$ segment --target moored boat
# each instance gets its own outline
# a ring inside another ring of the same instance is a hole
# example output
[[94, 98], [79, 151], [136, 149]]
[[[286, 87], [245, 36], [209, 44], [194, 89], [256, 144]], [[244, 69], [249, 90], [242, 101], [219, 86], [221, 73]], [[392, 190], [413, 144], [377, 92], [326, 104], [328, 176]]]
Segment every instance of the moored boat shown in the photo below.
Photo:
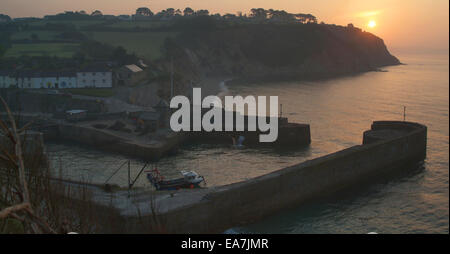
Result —
[[204, 177], [193, 171], [181, 171], [182, 177], [175, 179], [168, 180], [164, 180], [164, 178], [157, 169], [152, 169], [154, 170], [146, 171], [147, 178], [154, 187], [158, 190], [177, 190], [183, 188], [187, 188], [191, 189], [195, 188], [199, 188], [201, 183], [205, 181]]

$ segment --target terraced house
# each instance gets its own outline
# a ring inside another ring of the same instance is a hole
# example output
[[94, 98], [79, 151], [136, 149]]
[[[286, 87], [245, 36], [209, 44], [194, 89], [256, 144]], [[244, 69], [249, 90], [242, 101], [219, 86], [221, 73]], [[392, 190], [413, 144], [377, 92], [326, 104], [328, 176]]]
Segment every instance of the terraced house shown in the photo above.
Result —
[[75, 72], [60, 72], [58, 78], [58, 88], [63, 88], [61, 89], [68, 88], [77, 88], [77, 73]]
[[76, 73], [77, 79], [77, 88], [111, 88], [113, 83], [112, 76], [112, 71], [106, 67], [99, 66], [97, 67], [88, 67], [81, 70]]
[[34, 74], [32, 71], [24, 71], [17, 73], [16, 78], [17, 82], [17, 86], [20, 88], [32, 88], [32, 82]]
[[[146, 79], [146, 74], [141, 67], [138, 66], [134, 64], [130, 65], [126, 65], [120, 68], [116, 71], [116, 76], [117, 84], [120, 85], [130, 86], [139, 84], [141, 82]], [[145, 67], [146, 67], [146, 65], [142, 63]]]
[[0, 88], [14, 88], [33, 89], [48, 88], [53, 89], [76, 88], [111, 88], [113, 83], [112, 78], [112, 72], [105, 68], [88, 68], [77, 72], [73, 71], [57, 72], [47, 72], [25, 71], [0, 71]]
[[0, 88], [6, 88], [13, 87], [17, 87], [17, 78], [13, 75], [11, 75], [11, 73], [7, 71], [1, 71], [0, 69]]
[[19, 86], [19, 88], [58, 88], [58, 73], [56, 72], [41, 72], [39, 73], [35, 73], [33, 77], [32, 78], [32, 87], [29, 87]]

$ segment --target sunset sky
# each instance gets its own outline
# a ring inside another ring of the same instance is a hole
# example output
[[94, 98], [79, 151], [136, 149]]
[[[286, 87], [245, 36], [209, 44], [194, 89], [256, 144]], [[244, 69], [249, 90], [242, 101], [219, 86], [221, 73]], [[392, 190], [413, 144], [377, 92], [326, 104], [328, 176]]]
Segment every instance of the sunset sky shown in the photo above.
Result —
[[392, 49], [413, 50], [448, 50], [449, 40], [449, 0], [327, 0], [244, 0], [162, 0], [154, 0], [150, 1], [138, 0], [33, 0], [0, 0], [0, 13], [6, 14], [12, 17], [27, 17], [32, 16], [41, 17], [47, 14], [54, 14], [68, 10], [84, 10], [88, 12], [98, 9], [105, 14], [132, 14], [137, 7], [149, 7], [154, 13], [170, 7], [183, 9], [188, 6], [194, 9], [207, 9], [212, 13], [236, 13], [237, 11], [248, 12], [251, 8], [282, 9], [292, 13], [310, 13], [314, 15], [321, 21], [332, 24], [345, 25], [352, 23], [356, 26], [373, 33], [384, 39], [388, 47]]

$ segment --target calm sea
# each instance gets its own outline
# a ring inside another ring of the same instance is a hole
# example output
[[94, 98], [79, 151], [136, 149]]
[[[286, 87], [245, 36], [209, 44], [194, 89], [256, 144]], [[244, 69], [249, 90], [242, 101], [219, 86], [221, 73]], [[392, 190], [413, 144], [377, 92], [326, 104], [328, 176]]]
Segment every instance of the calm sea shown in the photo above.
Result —
[[[373, 120], [403, 120], [403, 106], [406, 106], [406, 120], [419, 122], [428, 126], [428, 148], [426, 161], [420, 168], [412, 169], [410, 174], [376, 181], [372, 184], [354, 189], [283, 212], [252, 225], [231, 229], [226, 232], [267, 233], [365, 233], [374, 231], [380, 233], [449, 233], [449, 55], [413, 55], [397, 55], [405, 65], [382, 68], [387, 72], [370, 72], [348, 77], [324, 81], [234, 85], [228, 88], [231, 94], [279, 96], [279, 103], [283, 104], [283, 114], [292, 122], [309, 123], [311, 127], [312, 142], [310, 147], [290, 152], [268, 149], [235, 149], [221, 145], [205, 145], [184, 147], [178, 155], [162, 159], [157, 166], [166, 177], [175, 177], [180, 170], [194, 170], [205, 176], [209, 186], [226, 184], [249, 179], [300, 162], [362, 143], [362, 132], [369, 129]], [[84, 147], [50, 144], [48, 149], [52, 157], [53, 166], [61, 170], [64, 177], [102, 183], [121, 163], [130, 158], [96, 151]], [[123, 169], [110, 182], [126, 187], [127, 172]], [[136, 175], [144, 162], [132, 160], [132, 174]], [[142, 187], [150, 187], [143, 176], [136, 184]]]

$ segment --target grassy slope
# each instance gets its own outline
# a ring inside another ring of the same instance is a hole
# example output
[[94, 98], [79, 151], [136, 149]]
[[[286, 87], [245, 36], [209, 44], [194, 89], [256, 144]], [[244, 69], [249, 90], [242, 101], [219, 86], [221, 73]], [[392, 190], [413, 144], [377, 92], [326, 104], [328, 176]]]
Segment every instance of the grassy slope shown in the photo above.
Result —
[[71, 57], [77, 50], [79, 44], [73, 43], [44, 43], [28, 44], [24, 44], [16, 43], [18, 44], [13, 44], [11, 48], [6, 51], [6, 57], [18, 57], [22, 55], [35, 56], [50, 56], [67, 57]]
[[11, 36], [11, 40], [18, 40], [31, 39], [32, 34], [36, 34], [37, 35], [39, 40], [52, 40], [56, 39], [57, 35], [58, 35], [62, 32], [50, 31], [40, 30], [36, 30], [34, 31], [24, 31], [18, 32], [14, 34]]
[[[98, 41], [110, 44], [114, 46], [123, 46], [127, 51], [136, 53], [140, 57], [153, 60], [161, 57], [161, 48], [166, 37], [171, 36], [176, 36], [176, 33], [170, 32], [110, 32], [90, 31], [85, 33], [91, 38]], [[7, 51], [6, 56], [15, 57], [22, 55], [38, 56], [42, 55], [46, 55], [64, 57], [71, 57], [77, 49], [78, 45], [73, 43], [52, 43], [30, 44], [20, 44], [15, 44]], [[40, 30], [47, 23], [58, 24], [56, 23], [68, 24], [72, 24], [79, 29], [87, 26], [94, 25], [104, 24], [106, 21], [88, 21], [84, 20], [80, 21], [49, 21], [43, 20], [30, 22], [28, 24], [31, 29], [13, 34], [11, 39], [15, 40], [30, 39], [32, 34], [37, 34], [40, 40], [51, 40], [56, 38], [56, 36], [62, 32], [56, 31], [50, 31]], [[121, 21], [113, 24], [105, 25], [105, 27], [109, 27], [127, 29], [133, 29], [137, 27], [146, 28], [154, 28], [159, 27], [164, 23], [160, 22], [138, 21]], [[39, 28], [39, 30], [35, 30], [32, 28]]]
[[61, 21], [51, 20], [53, 21], [45, 20], [42, 20], [38, 21], [31, 22], [28, 24], [32, 27], [44, 27], [47, 23], [54, 24], [73, 24], [75, 27], [80, 28], [84, 26], [95, 25], [105, 23], [105, 21], [103, 20], [81, 20], [65, 21]]
[[153, 60], [161, 57], [161, 48], [164, 42], [165, 38], [172, 36], [176, 36], [176, 33], [166, 32], [129, 32], [125, 33], [121, 32], [89, 32], [88, 35], [93, 39], [102, 42], [110, 44], [114, 46], [121, 46], [131, 53], [136, 53], [136, 55], [149, 59]]
[[164, 25], [166, 23], [162, 21], [121, 21], [110, 25], [108, 25], [108, 27], [119, 28], [134, 28], [138, 27], [143, 28], [158, 28]]

